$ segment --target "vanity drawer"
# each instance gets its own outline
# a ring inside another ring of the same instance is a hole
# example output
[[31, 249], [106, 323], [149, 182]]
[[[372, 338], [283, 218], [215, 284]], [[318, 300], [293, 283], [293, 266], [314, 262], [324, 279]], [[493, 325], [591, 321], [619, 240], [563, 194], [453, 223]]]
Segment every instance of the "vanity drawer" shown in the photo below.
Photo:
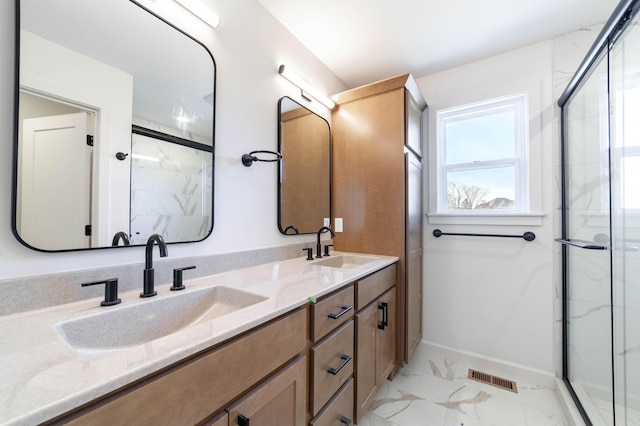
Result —
[[310, 349], [311, 360], [311, 394], [310, 403], [311, 415], [315, 416], [345, 382], [348, 378], [352, 377], [354, 366], [354, 322], [351, 320]]
[[393, 264], [356, 282], [356, 310], [359, 310], [365, 307], [383, 293], [387, 290], [395, 285], [397, 276], [396, 268], [396, 264]]
[[348, 287], [322, 299], [322, 300], [312, 305], [312, 333], [311, 340], [315, 341], [319, 340], [329, 332], [333, 330], [348, 320], [352, 319], [354, 315], [354, 291], [353, 286], [349, 285]]
[[321, 412], [309, 422], [310, 426], [336, 426], [340, 424], [346, 425], [349, 420], [353, 426], [354, 402], [354, 380], [350, 378], [347, 381]]

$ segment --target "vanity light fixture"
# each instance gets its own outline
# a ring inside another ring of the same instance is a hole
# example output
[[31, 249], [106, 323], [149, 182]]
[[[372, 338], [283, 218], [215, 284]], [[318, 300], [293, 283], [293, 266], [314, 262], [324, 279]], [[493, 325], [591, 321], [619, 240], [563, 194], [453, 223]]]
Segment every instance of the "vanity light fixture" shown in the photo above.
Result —
[[220, 24], [220, 17], [203, 3], [199, 0], [176, 0], [176, 1], [194, 15], [213, 28], [217, 28]]
[[286, 79], [299, 88], [302, 92], [302, 96], [308, 99], [307, 95], [311, 96], [330, 109], [332, 109], [335, 107], [335, 103], [325, 95], [323, 94], [303, 79], [298, 75], [290, 70], [289, 68], [285, 68], [285, 65], [280, 65], [279, 70], [280, 75]]

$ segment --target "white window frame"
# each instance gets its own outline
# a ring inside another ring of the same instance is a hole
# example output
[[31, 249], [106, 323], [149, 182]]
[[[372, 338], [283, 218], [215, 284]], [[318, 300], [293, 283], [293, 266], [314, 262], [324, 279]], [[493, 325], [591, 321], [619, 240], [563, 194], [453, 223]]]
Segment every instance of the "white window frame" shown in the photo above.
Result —
[[[530, 210], [528, 143], [529, 136], [528, 121], [528, 95], [526, 91], [514, 94], [436, 111], [437, 159], [438, 178], [437, 189], [437, 213], [470, 216], [502, 216], [524, 214], [528, 214]], [[445, 125], [451, 121], [456, 121], [461, 119], [486, 116], [501, 111], [513, 111], [515, 115], [515, 125], [516, 133], [515, 138], [514, 157], [487, 161], [475, 161], [467, 163], [446, 164], [446, 138]], [[448, 198], [448, 172], [457, 171], [472, 171], [499, 167], [510, 166], [514, 167], [515, 186], [514, 203], [513, 209], [493, 209], [467, 210], [449, 209]]]

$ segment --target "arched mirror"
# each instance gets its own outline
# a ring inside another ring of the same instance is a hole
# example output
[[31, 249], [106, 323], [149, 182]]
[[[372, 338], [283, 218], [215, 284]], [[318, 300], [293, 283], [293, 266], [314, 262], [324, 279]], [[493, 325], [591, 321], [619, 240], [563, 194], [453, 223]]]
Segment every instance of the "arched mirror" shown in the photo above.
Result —
[[212, 55], [203, 45], [133, 1], [71, 0], [16, 0], [17, 26], [16, 68], [18, 77], [15, 90], [16, 112], [14, 162], [13, 229], [17, 238], [30, 248], [45, 251], [63, 251], [143, 244], [152, 233], [162, 234], [168, 243], [199, 241], [211, 234], [213, 223], [213, 197], [215, 66]]
[[279, 102], [279, 151], [282, 155], [279, 170], [279, 199], [278, 226], [281, 233], [288, 235], [315, 233], [331, 219], [331, 137], [329, 124], [326, 120], [288, 97], [282, 97]]

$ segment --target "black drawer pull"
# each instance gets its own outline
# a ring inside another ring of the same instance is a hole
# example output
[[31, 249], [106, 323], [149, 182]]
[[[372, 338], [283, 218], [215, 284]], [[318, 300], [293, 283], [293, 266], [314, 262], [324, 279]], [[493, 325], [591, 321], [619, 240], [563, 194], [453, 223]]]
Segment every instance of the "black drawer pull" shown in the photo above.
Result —
[[342, 423], [346, 425], [344, 426], [349, 426], [351, 424], [352, 420], [344, 416], [342, 416], [340, 420], [341, 422]]
[[378, 328], [382, 330], [384, 330], [387, 325], [388, 327], [388, 303], [386, 302], [382, 302], [378, 305], [378, 309], [383, 311], [383, 316], [382, 321], [378, 324]]
[[384, 308], [384, 318], [383, 323], [384, 321], [384, 325], [386, 328], [389, 324], [388, 311], [389, 313], [389, 307], [387, 302], [382, 302], [382, 304]]
[[334, 314], [332, 313], [327, 316], [332, 319], [337, 319], [348, 312], [353, 308], [352, 306], [342, 305], [341, 308], [343, 309], [340, 313], [336, 314]]
[[339, 367], [337, 368], [330, 368], [327, 370], [330, 374], [335, 375], [351, 360], [351, 356], [347, 355], [342, 355], [341, 358], [343, 360]]
[[238, 426], [250, 426], [250, 419], [241, 414], [238, 414]]

